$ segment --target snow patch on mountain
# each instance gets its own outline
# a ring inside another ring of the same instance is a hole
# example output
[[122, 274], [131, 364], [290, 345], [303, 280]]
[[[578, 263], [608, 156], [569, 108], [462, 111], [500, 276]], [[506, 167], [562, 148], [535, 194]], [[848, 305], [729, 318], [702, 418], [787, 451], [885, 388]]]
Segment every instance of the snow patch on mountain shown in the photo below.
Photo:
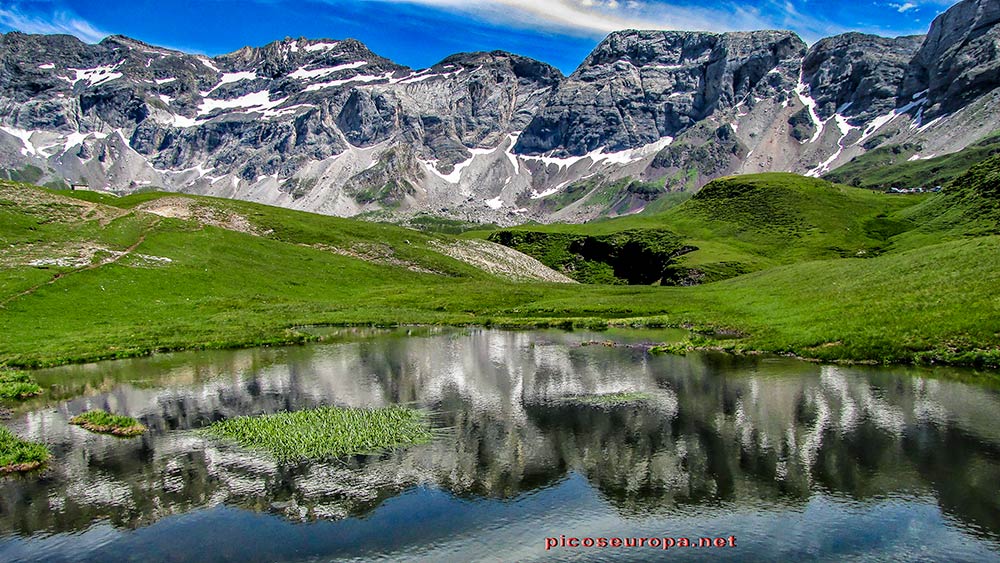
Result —
[[573, 180], [567, 180], [551, 188], [539, 192], [533, 189], [529, 197], [534, 200], [541, 199], [557, 193], [570, 184], [573, 183]]
[[890, 123], [900, 116], [909, 112], [915, 108], [926, 104], [926, 98], [920, 97], [900, 108], [895, 109], [888, 113], [880, 116], [872, 120], [864, 132], [859, 140], [855, 142], [855, 146], [861, 144], [874, 135], [877, 131]]
[[88, 138], [94, 134], [88, 133], [74, 132], [67, 136], [63, 146], [63, 151], [64, 153], [81, 144]]
[[233, 99], [223, 100], [211, 98], [205, 98], [199, 106], [198, 111], [198, 115], [207, 115], [218, 109], [230, 109], [239, 108], [248, 112], [253, 111], [262, 111], [275, 108], [285, 102], [288, 98], [282, 98], [278, 100], [271, 100], [270, 93], [266, 90], [252, 93]]
[[23, 147], [20, 152], [24, 156], [43, 156], [32, 142], [31, 137], [34, 133], [34, 132], [7, 126], [0, 126], [0, 130], [19, 139], [22, 143]]
[[360, 82], [364, 83], [375, 82], [385, 80], [387, 81], [391, 79], [393, 72], [388, 72], [383, 75], [372, 76], [368, 75], [360, 75], [349, 78], [308, 85], [305, 89], [306, 92], [311, 92], [333, 87], [341, 86], [353, 82]]
[[335, 49], [339, 44], [339, 42], [335, 42], [329, 43], [324, 42], [305, 46], [304, 50], [309, 52], [324, 51]]
[[799, 100], [806, 108], [811, 121], [815, 129], [815, 133], [808, 143], [814, 143], [819, 139], [823, 131], [824, 124], [820, 119], [816, 110], [817, 104], [813, 98], [806, 94], [806, 90], [809, 88], [807, 84], [803, 83], [800, 77], [800, 81], [794, 90]]
[[225, 73], [222, 74], [220, 80], [220, 86], [245, 80], [252, 80], [257, 78], [257, 73], [253, 71], [241, 71], [243, 72]]
[[190, 118], [180, 115], [172, 115], [168, 123], [176, 127], [181, 128], [188, 128], [196, 126], [198, 122], [195, 118]]
[[829, 158], [811, 170], [806, 173], [806, 176], [818, 178], [823, 174], [829, 171], [834, 163], [840, 158], [845, 148], [844, 143], [847, 137], [854, 129], [858, 129], [858, 127], [851, 125], [846, 118], [839, 114], [836, 114], [829, 119], [833, 119], [841, 133], [841, 137], [838, 141], [838, 148]]
[[63, 78], [73, 85], [82, 80], [87, 80], [89, 86], [94, 86], [106, 83], [120, 78], [125, 75], [121, 72], [116, 72], [124, 61], [123, 60], [114, 65], [102, 66], [89, 69], [82, 69], [68, 68], [67, 70], [75, 73], [75, 79]]
[[200, 56], [196, 59], [201, 62], [204, 66], [217, 73], [221, 72], [219, 68], [209, 59], [203, 56]]
[[328, 67], [313, 69], [308, 69], [302, 67], [291, 73], [287, 76], [294, 79], [313, 79], [325, 76], [347, 70], [359, 68], [368, 64], [367, 60], [355, 62]]
[[[390, 84], [409, 84], [421, 82], [425, 80], [434, 78], [441, 79], [446, 79], [457, 76], [467, 70], [463, 67], [451, 72], [437, 73], [432, 72], [432, 69], [426, 69], [401, 78], [390, 78]], [[481, 66], [472, 72], [482, 68]], [[454, 67], [445, 67], [449, 69]]]

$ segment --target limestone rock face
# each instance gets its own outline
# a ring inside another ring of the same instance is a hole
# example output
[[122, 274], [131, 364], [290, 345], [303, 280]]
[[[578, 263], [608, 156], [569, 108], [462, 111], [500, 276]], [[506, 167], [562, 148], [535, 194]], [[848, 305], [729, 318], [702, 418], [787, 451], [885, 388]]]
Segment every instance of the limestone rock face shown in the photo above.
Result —
[[838, 112], [859, 122], [866, 122], [897, 107], [897, 95], [902, 80], [913, 57], [921, 45], [924, 36], [910, 36], [895, 38], [887, 38], [857, 33], [849, 33], [820, 40], [810, 48], [802, 64], [802, 81], [807, 85], [817, 105], [815, 110], [821, 119], [826, 119]]
[[212, 58], [165, 49], [117, 35], [90, 46], [68, 35], [0, 35], [0, 175], [36, 183], [75, 184], [120, 193], [159, 189], [237, 198], [343, 216], [362, 214], [402, 219], [422, 213], [505, 225], [525, 221], [575, 221], [638, 211], [652, 199], [668, 191], [695, 190], [720, 175], [786, 170], [818, 176], [876, 147], [897, 144], [919, 148], [918, 159], [960, 150], [996, 129], [1000, 119], [1000, 6], [996, 0], [963, 0], [935, 19], [926, 36], [884, 38], [852, 32], [821, 40], [810, 47], [787, 30], [726, 33], [627, 30], [610, 34], [568, 78], [546, 63], [500, 51], [455, 54], [426, 69], [414, 70], [381, 57], [356, 40], [286, 39]]
[[80, 133], [122, 130], [133, 148], [163, 168], [200, 166], [246, 178], [294, 172], [300, 159], [320, 160], [343, 152], [349, 144], [364, 148], [395, 139], [416, 145], [420, 156], [453, 164], [469, 157], [467, 147], [497, 143], [515, 128], [523, 128], [539, 105], [541, 92], [555, 85], [563, 76], [550, 65], [502, 52], [453, 55], [432, 68], [416, 72], [376, 55], [356, 40], [284, 40], [259, 48], [247, 48], [212, 59], [161, 49], [117, 35], [92, 46], [68, 36], [30, 36], [15, 32], [5, 35], [0, 45], [1, 113], [4, 123], [22, 130]]
[[754, 91], [767, 91], [769, 74], [784, 62], [800, 59], [805, 53], [806, 45], [793, 33], [772, 31], [720, 34], [659, 31], [625, 31], [613, 33], [599, 45], [580, 67], [551, 93], [542, 109], [521, 135], [515, 150], [522, 154], [554, 153], [560, 156], [579, 156], [600, 148], [616, 151], [648, 144], [667, 136], [672, 137], [719, 110], [733, 107]]
[[933, 117], [955, 111], [1000, 86], [1000, 4], [995, 0], [963, 0], [936, 18], [933, 22], [924, 42], [910, 63], [900, 93], [902, 100], [927, 90], [928, 107], [925, 115]]

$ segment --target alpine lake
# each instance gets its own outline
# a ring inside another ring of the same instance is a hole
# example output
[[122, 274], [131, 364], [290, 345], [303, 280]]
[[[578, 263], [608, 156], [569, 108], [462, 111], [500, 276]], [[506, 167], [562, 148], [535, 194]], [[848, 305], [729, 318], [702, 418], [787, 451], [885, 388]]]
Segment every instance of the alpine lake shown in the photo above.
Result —
[[[695, 353], [684, 356], [651, 354], [649, 344], [681, 340], [684, 331], [508, 331], [484, 329], [403, 328], [390, 330], [328, 328], [325, 343], [298, 347], [163, 354], [147, 358], [62, 367], [32, 372], [46, 393], [27, 402], [4, 405], [13, 412], [2, 424], [21, 437], [47, 444], [53, 455], [43, 471], [0, 478], [0, 561], [911, 561], [1000, 561], [1000, 391], [974, 371], [943, 368], [831, 366], [784, 358]], [[286, 464], [199, 431], [220, 419], [330, 406], [349, 407], [407, 406], [426, 412], [435, 437], [427, 443], [365, 455]], [[91, 433], [67, 422], [78, 413], [97, 408], [134, 417], [150, 430], [130, 439]]]

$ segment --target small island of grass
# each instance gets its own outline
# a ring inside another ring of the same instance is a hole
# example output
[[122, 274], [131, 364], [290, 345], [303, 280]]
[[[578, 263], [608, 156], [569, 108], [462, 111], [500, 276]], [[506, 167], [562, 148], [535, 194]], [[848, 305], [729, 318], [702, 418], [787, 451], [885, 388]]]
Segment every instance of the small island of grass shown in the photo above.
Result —
[[312, 460], [349, 455], [372, 453], [390, 448], [429, 442], [433, 436], [423, 412], [403, 407], [392, 406], [378, 409], [364, 409], [328, 407], [258, 416], [241, 417], [218, 422], [205, 430], [206, 434], [232, 440], [244, 448], [267, 452], [280, 461], [293, 461]]
[[80, 426], [89, 431], [123, 437], [132, 437], [140, 435], [146, 432], [147, 428], [132, 417], [111, 414], [103, 410], [92, 410], [72, 418], [68, 423]]
[[647, 402], [653, 398], [651, 394], [643, 392], [629, 391], [625, 392], [620, 392], [597, 394], [572, 395], [559, 398], [557, 404], [603, 407], [614, 407], [639, 404]]
[[15, 400], [23, 400], [41, 394], [42, 389], [28, 374], [10, 370], [0, 369], [0, 399]]
[[24, 440], [16, 436], [4, 427], [0, 426], [0, 473], [9, 473], [33, 471], [40, 468], [50, 457], [50, 452], [44, 444]]

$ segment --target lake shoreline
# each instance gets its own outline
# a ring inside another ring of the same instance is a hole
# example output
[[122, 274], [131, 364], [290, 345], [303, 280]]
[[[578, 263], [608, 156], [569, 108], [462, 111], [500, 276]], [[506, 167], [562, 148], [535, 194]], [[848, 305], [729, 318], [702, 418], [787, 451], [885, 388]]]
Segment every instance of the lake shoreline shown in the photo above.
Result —
[[430, 327], [496, 329], [514, 331], [530, 331], [544, 329], [600, 331], [617, 328], [627, 328], [639, 330], [674, 329], [688, 330], [699, 335], [695, 339], [674, 343], [658, 343], [650, 347], [654, 353], [683, 354], [689, 352], [716, 352], [739, 356], [770, 356], [791, 358], [815, 364], [850, 366], [881, 366], [960, 367], [986, 370], [984, 377], [996, 376], [1000, 380], [1000, 348], [990, 350], [941, 348], [935, 350], [915, 351], [909, 357], [895, 358], [889, 361], [864, 355], [842, 358], [818, 357], [790, 346], [756, 347], [752, 345], [753, 337], [741, 331], [684, 323], [666, 323], [656, 319], [614, 319], [601, 322], [589, 317], [581, 318], [522, 319], [490, 319], [483, 323], [400, 323], [390, 324], [368, 323], [321, 323], [282, 328], [283, 335], [276, 334], [270, 338], [202, 344], [194, 343], [176, 346], [139, 347], [102, 354], [98, 353], [73, 357], [43, 357], [26, 361], [0, 361], [0, 365], [18, 369], [38, 369], [78, 364], [87, 364], [105, 361], [149, 357], [157, 354], [217, 350], [234, 350], [307, 345], [327, 342], [324, 337], [301, 332], [306, 329], [325, 328], [365, 328], [380, 329], [425, 328]]

